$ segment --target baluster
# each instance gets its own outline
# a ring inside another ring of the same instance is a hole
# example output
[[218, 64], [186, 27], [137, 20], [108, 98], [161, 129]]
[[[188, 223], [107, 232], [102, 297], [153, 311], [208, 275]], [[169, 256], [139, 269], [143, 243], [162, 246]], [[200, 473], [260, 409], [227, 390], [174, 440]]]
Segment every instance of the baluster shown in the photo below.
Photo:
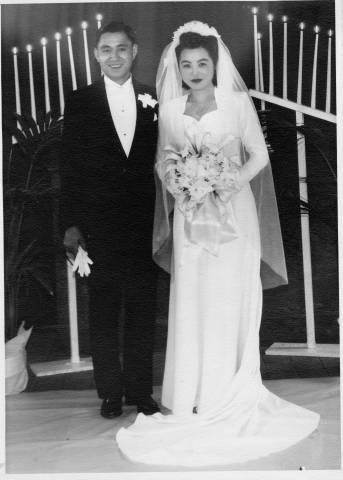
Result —
[[[314, 314], [313, 289], [312, 275], [311, 254], [310, 232], [309, 225], [309, 212], [305, 209], [301, 209], [301, 228], [302, 248], [303, 264], [304, 286], [305, 301], [306, 321], [307, 347], [314, 350], [316, 344], [315, 337]], [[298, 169], [299, 183], [299, 190], [300, 200], [307, 204], [308, 200], [307, 177], [306, 152], [306, 144], [305, 137], [301, 130], [304, 125], [304, 114], [296, 110], [297, 142]], [[302, 99], [302, 86], [303, 64], [303, 37], [305, 25], [302, 21], [299, 25], [300, 32], [299, 45], [298, 80], [297, 87], [297, 103], [301, 105]]]

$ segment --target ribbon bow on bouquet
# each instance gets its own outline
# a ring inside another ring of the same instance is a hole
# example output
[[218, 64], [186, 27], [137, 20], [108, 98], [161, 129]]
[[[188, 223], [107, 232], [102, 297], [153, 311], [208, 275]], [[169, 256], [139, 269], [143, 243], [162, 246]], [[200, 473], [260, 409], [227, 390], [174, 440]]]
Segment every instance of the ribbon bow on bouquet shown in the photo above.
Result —
[[91, 272], [89, 265], [93, 265], [93, 262], [88, 256], [87, 252], [80, 246], [79, 246], [77, 254], [73, 262], [73, 267], [72, 271], [74, 272], [78, 271], [78, 272], [81, 277], [86, 276], [88, 276]]

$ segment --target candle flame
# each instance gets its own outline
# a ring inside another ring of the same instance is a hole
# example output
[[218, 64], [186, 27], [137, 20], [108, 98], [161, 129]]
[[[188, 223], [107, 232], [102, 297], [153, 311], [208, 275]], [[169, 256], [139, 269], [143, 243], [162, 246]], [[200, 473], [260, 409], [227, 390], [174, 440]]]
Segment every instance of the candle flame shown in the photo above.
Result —
[[48, 42], [46, 37], [42, 37], [40, 41], [40, 42], [43, 46], [47, 45]]
[[32, 52], [32, 45], [28, 44], [26, 47], [27, 52]]
[[288, 18], [285, 14], [283, 17], [282, 15], [282, 20], [283, 22], [287, 22], [288, 20]]
[[18, 53], [19, 49], [17, 47], [13, 47], [12, 49], [12, 53], [16, 55]]
[[318, 34], [320, 30], [320, 27], [316, 25], [314, 28], [315, 33]]
[[334, 32], [332, 31], [334, 30], [330, 29], [328, 31], [328, 36], [331, 37], [332, 37]]
[[96, 17], [97, 22], [98, 21], [102, 21], [103, 17], [103, 15], [101, 14], [97, 14]]
[[254, 15], [258, 13], [258, 8], [257, 7], [253, 7], [252, 10], [252, 12]]
[[71, 35], [72, 34], [72, 30], [69, 26], [68, 28], [66, 28], [65, 32], [67, 35]]
[[61, 38], [61, 34], [57, 32], [54, 37], [58, 42]]
[[261, 40], [262, 36], [262, 34], [260, 33], [257, 34], [257, 39], [260, 40]]
[[272, 14], [268, 14], [267, 19], [269, 20], [267, 21], [272, 21], [274, 19], [274, 15]]
[[84, 20], [81, 24], [81, 28], [83, 29], [87, 29], [88, 27], [88, 23], [85, 21]]
[[306, 23], [302, 22], [299, 24], [299, 28], [302, 30], [304, 30], [305, 26], [305, 24]]

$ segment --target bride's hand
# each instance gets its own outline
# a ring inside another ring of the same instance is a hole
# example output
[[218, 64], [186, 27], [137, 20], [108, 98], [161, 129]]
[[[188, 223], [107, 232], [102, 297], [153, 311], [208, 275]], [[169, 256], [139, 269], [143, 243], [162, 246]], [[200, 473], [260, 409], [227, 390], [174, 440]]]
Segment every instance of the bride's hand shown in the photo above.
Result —
[[214, 187], [214, 191], [218, 196], [220, 200], [224, 203], [227, 203], [237, 191], [236, 189], [229, 189], [226, 187], [217, 185], [215, 186]]
[[213, 186], [213, 188], [216, 194], [217, 194], [221, 201], [225, 203], [229, 201], [235, 193], [236, 194], [241, 188], [241, 187], [238, 182], [235, 178], [226, 179], [225, 182], [220, 183]]

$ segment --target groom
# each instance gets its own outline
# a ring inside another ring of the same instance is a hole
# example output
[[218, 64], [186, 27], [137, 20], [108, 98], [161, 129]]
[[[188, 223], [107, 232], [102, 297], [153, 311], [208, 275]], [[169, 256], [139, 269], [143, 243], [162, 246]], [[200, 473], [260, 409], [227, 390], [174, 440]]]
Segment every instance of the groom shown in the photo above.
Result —
[[[134, 32], [130, 27], [118, 22], [112, 22], [98, 31], [94, 54], [103, 74], [101, 80], [74, 92], [65, 106], [63, 141], [63, 156], [61, 172], [62, 195], [61, 200], [61, 220], [67, 254], [75, 256], [79, 245], [86, 249], [93, 262], [89, 282], [90, 331], [95, 383], [99, 396], [102, 400], [101, 415], [106, 418], [113, 418], [121, 415], [123, 394], [127, 405], [137, 405], [137, 411], [148, 415], [160, 411], [152, 396], [152, 361], [155, 311], [156, 268], [152, 260], [152, 239], [154, 200], [153, 166], [157, 139], [157, 122], [155, 94], [152, 89], [137, 82], [130, 72], [138, 49]], [[125, 313], [123, 357], [120, 362], [118, 337], [119, 317], [122, 306]]]

